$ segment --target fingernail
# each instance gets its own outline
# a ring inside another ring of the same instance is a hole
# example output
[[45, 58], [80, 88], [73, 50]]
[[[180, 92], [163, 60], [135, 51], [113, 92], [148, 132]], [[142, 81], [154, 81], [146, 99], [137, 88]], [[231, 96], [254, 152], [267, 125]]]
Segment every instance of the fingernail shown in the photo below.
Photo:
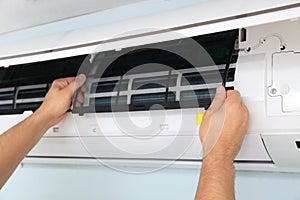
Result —
[[226, 92], [225, 88], [222, 86], [218, 86], [216, 92], [218, 94], [222, 94]]
[[77, 78], [80, 82], [84, 82], [86, 78], [87, 77], [83, 74], [81, 74], [77, 76]]

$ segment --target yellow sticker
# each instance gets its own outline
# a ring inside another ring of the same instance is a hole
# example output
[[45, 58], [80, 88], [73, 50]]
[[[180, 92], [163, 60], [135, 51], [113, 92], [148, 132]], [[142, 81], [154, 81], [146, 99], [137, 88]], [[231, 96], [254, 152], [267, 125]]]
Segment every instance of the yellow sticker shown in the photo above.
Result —
[[201, 125], [203, 119], [204, 113], [205, 112], [197, 112], [196, 115], [196, 125]]

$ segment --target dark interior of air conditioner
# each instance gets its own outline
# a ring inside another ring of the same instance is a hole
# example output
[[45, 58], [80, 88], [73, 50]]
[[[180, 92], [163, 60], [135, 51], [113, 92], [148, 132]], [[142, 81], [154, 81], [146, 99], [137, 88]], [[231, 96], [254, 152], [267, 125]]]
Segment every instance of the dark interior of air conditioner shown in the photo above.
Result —
[[[109, 51], [97, 53], [93, 55], [83, 55], [47, 61], [11, 66], [7, 68], [0, 68], [0, 114], [13, 114], [22, 113], [27, 110], [35, 110], [39, 107], [53, 80], [64, 77], [75, 76], [80, 73], [86, 73], [89, 89], [86, 95], [85, 102], [82, 106], [74, 108], [73, 112], [82, 114], [90, 112], [135, 111], [164, 108], [169, 109], [188, 108], [197, 106], [207, 108], [210, 104], [215, 92], [216, 87], [214, 84], [220, 83], [220, 76], [225, 83], [234, 82], [235, 66], [238, 56], [238, 52], [235, 48], [238, 36], [238, 30], [228, 31], [192, 37], [193, 38], [175, 40], [148, 45], [123, 49], [119, 51]], [[194, 41], [198, 44], [208, 53], [204, 55], [200, 52], [195, 52], [192, 47]], [[142, 70], [134, 70], [142, 65]], [[205, 59], [208, 54], [211, 59]], [[233, 89], [230, 85], [227, 89]], [[180, 74], [181, 79], [177, 78]], [[190, 70], [195, 68], [199, 70]]]

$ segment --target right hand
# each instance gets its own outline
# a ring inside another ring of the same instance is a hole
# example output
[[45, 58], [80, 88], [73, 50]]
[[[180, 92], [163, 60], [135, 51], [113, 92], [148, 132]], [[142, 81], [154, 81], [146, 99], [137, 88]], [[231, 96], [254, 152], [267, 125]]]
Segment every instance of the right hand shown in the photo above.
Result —
[[204, 115], [203, 121], [200, 128], [200, 137], [203, 147], [203, 159], [210, 158], [224, 160], [224, 159], [233, 162], [239, 151], [244, 138], [244, 136], [248, 128], [249, 115], [248, 111], [246, 107], [243, 103], [240, 96], [239, 92], [235, 90], [226, 92], [224, 86], [219, 86], [215, 97], [211, 105]]

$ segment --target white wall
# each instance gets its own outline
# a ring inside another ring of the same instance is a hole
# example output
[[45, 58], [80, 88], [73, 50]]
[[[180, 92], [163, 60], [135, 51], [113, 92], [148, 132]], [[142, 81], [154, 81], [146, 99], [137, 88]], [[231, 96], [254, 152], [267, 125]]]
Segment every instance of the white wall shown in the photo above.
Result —
[[[107, 168], [98, 166], [43, 166], [27, 165], [18, 169], [0, 193], [0, 200], [54, 200], [67, 200], [65, 199], [80, 200], [84, 199], [93, 200], [99, 199], [106, 200], [136, 200], [140, 199], [147, 200], [163, 200], [170, 199], [174, 200], [193, 199], [196, 190], [200, 169], [166, 169], [153, 173], [138, 175], [129, 174], [117, 172]], [[296, 200], [300, 199], [300, 174], [274, 173], [238, 172], [236, 179], [236, 189], [237, 199], [244, 200], [265, 200], [269, 199], [276, 200]]]

